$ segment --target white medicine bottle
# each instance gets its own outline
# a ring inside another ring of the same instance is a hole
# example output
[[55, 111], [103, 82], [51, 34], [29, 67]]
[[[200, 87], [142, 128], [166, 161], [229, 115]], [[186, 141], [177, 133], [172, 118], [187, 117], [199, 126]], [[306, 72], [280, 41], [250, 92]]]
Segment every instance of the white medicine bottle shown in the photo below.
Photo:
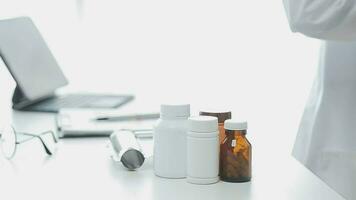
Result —
[[158, 176], [168, 178], [186, 178], [186, 153], [187, 141], [186, 137], [188, 129], [188, 119], [190, 115], [190, 104], [179, 104], [175, 105], [169, 104], [162, 104], [161, 107], [160, 118], [157, 122], [154, 128], [154, 173]]
[[213, 184], [219, 181], [218, 173], [219, 175], [219, 142], [218, 121], [218, 117], [206, 116], [198, 116], [189, 118], [188, 126], [189, 130], [187, 134], [187, 182], [195, 184]]

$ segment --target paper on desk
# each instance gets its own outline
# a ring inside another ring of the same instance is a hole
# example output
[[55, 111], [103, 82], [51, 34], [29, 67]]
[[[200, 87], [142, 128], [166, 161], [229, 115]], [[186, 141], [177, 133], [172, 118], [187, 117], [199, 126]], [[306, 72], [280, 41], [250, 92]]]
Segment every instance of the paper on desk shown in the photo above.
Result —
[[[56, 119], [59, 132], [59, 137], [68, 137], [91, 136], [107, 136], [111, 134], [114, 130], [125, 129], [129, 129], [134, 131], [142, 136], [145, 135], [152, 135], [152, 131], [153, 125], [156, 120], [143, 120], [121, 121], [98, 121], [94, 120], [95, 117], [100, 116], [104, 114], [102, 111], [98, 111], [86, 109], [61, 109], [58, 114]], [[123, 114], [131, 114], [129, 113], [120, 113]]]

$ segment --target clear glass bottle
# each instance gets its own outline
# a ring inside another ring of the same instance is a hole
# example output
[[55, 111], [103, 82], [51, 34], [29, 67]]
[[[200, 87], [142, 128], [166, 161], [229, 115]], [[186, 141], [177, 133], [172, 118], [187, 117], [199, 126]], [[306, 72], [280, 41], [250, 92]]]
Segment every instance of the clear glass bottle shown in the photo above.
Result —
[[252, 147], [250, 143], [246, 137], [247, 131], [247, 122], [242, 121], [225, 120], [225, 137], [222, 144], [220, 146], [220, 179], [227, 182], [247, 182], [251, 180], [252, 160]]

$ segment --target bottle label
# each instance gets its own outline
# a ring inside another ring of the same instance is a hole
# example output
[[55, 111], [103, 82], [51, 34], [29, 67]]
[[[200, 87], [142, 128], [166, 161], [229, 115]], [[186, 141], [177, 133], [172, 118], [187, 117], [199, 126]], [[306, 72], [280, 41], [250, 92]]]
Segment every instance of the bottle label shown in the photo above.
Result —
[[236, 140], [234, 140], [236, 139], [232, 140], [231, 146], [234, 147], [236, 146]]

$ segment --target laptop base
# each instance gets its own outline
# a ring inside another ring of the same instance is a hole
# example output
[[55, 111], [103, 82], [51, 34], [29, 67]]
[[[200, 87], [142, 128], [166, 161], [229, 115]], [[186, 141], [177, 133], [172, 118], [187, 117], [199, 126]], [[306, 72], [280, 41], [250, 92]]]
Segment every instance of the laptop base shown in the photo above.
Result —
[[62, 108], [104, 108], [102, 109], [111, 108], [116, 108], [120, 106], [125, 104], [134, 99], [134, 96], [130, 95], [118, 95], [84, 94], [71, 94], [60, 96], [55, 95], [51, 97], [40, 100], [36, 102], [31, 102], [27, 100], [24, 96], [22, 91], [16, 86], [12, 100], [13, 104], [13, 108], [17, 110], [28, 111], [47, 112], [51, 112], [56, 113]]

